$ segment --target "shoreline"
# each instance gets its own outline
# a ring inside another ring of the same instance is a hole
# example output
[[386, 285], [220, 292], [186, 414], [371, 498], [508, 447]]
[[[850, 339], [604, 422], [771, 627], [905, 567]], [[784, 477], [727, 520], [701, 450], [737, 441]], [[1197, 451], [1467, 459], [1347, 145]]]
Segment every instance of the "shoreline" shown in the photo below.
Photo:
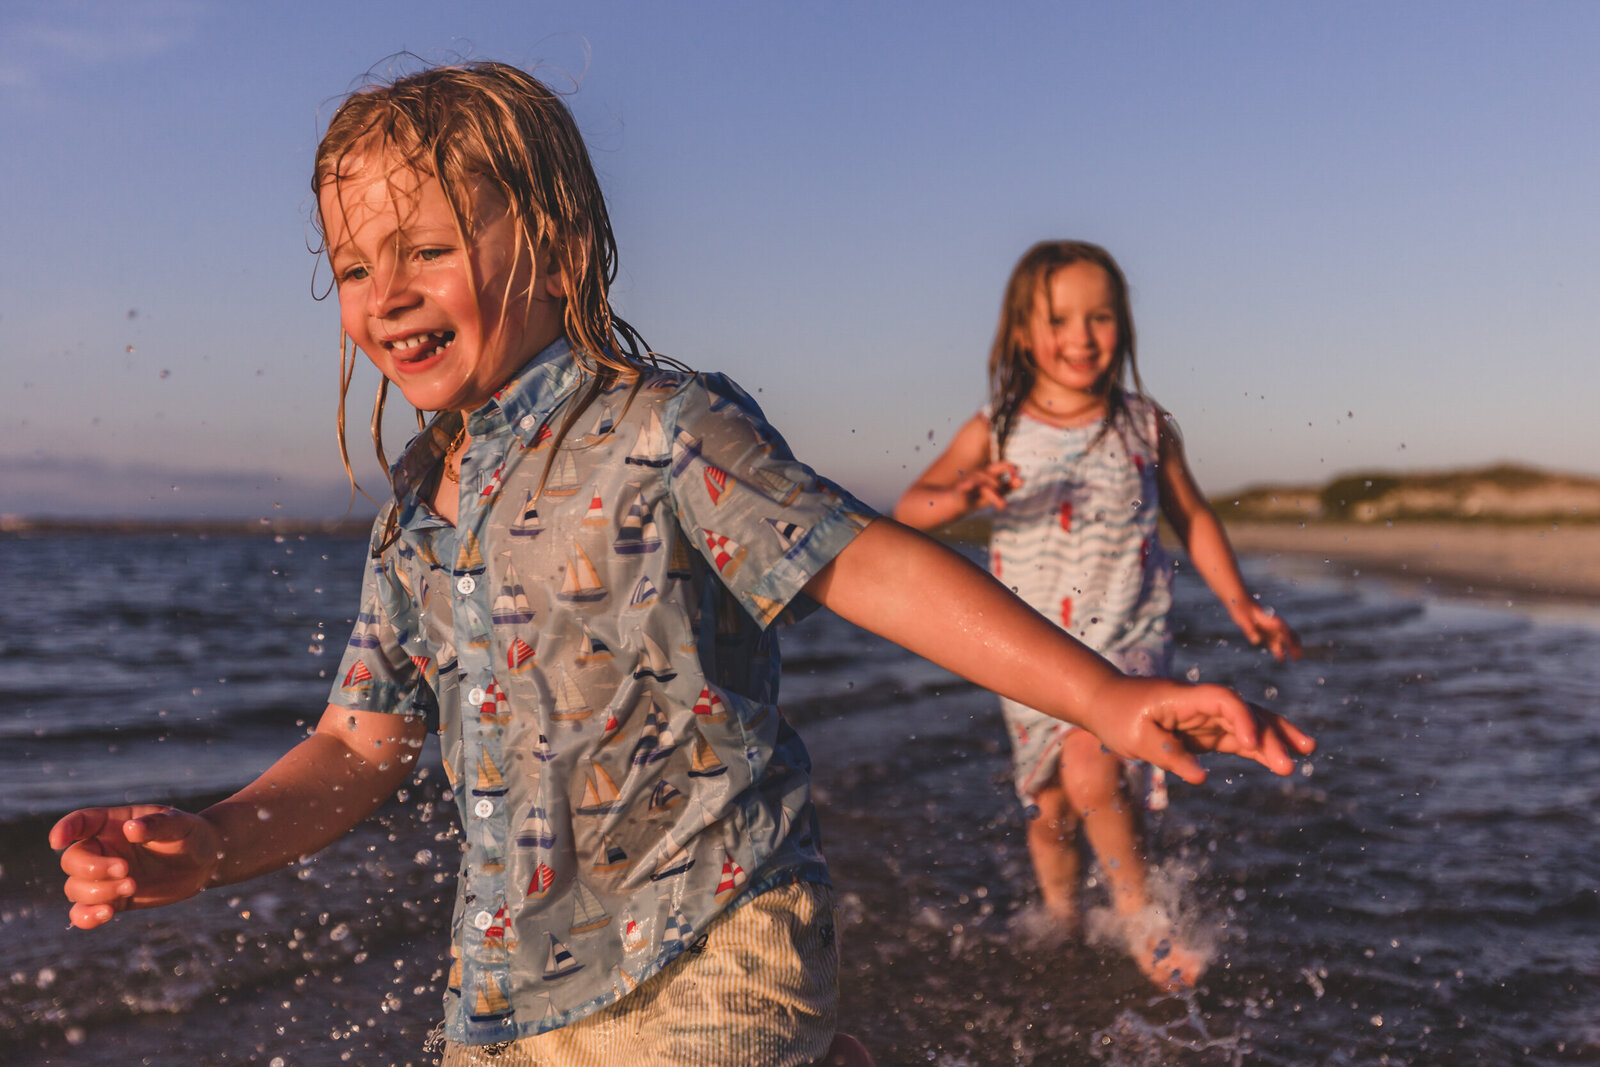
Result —
[[1357, 523], [1276, 523], [1244, 521], [1225, 524], [1229, 539], [1237, 553], [1266, 558], [1278, 556], [1314, 559], [1352, 569], [1339, 575], [1374, 574], [1436, 586], [1443, 591], [1473, 595], [1509, 593], [1556, 601], [1600, 602], [1600, 527], [1588, 524], [1524, 526], [1419, 521], [1369, 525]]

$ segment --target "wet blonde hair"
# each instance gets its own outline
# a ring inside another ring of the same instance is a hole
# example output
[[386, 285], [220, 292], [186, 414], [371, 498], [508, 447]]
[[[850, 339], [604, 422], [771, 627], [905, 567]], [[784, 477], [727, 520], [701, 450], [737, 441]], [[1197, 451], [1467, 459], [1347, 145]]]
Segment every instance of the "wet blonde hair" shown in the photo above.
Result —
[[[642, 367], [660, 362], [636, 331], [610, 309], [609, 288], [617, 273], [617, 249], [605, 202], [584, 144], [566, 104], [542, 82], [520, 69], [497, 61], [435, 67], [356, 90], [337, 109], [317, 149], [312, 180], [321, 253], [328, 250], [319, 197], [330, 183], [336, 186], [368, 159], [379, 157], [440, 183], [465, 240], [471, 241], [473, 186], [483, 181], [505, 199], [517, 227], [517, 256], [551, 257], [565, 292], [564, 329], [577, 357], [593, 375], [590, 389], [569, 415], [561, 436], [592, 399], [617, 380], [635, 378]], [[345, 431], [345, 403], [357, 356], [341, 331], [338, 440], [345, 467], [354, 487]], [[380, 427], [388, 383], [382, 380], [375, 399], [371, 432], [380, 465], [387, 469]]]
[[1135, 332], [1126, 278], [1109, 251], [1091, 242], [1061, 240], [1040, 242], [1028, 250], [1015, 265], [1005, 289], [999, 320], [988, 363], [992, 425], [997, 459], [1003, 458], [1005, 445], [1023, 403], [1036, 382], [1036, 365], [1031, 345], [1030, 321], [1039, 298], [1048, 296], [1052, 276], [1059, 270], [1077, 262], [1089, 262], [1103, 268], [1111, 284], [1118, 336], [1117, 346], [1103, 384], [1108, 407], [1099, 437], [1114, 424], [1118, 413], [1126, 407], [1125, 395], [1131, 378], [1135, 395], [1143, 395], [1143, 384], [1137, 367]]

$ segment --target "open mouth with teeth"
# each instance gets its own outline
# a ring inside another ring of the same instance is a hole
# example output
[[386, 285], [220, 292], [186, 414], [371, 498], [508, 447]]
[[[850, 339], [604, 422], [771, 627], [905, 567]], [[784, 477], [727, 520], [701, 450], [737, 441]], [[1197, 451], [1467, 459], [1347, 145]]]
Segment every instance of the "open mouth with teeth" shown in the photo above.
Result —
[[440, 354], [452, 345], [456, 336], [454, 331], [442, 330], [412, 336], [404, 339], [388, 343], [387, 348], [397, 359], [410, 363], [418, 362]]

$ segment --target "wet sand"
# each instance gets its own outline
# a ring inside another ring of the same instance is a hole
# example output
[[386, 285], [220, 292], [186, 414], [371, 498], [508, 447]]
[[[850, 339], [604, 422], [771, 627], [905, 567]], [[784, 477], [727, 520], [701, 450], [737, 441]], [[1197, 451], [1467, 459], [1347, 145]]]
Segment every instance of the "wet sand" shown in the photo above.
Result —
[[1471, 594], [1510, 593], [1558, 599], [1600, 600], [1600, 525], [1513, 526], [1492, 524], [1397, 522], [1392, 525], [1263, 523], [1227, 523], [1228, 535], [1238, 553], [1261, 556], [1286, 555], [1322, 560], [1341, 575], [1360, 573], [1394, 576]]

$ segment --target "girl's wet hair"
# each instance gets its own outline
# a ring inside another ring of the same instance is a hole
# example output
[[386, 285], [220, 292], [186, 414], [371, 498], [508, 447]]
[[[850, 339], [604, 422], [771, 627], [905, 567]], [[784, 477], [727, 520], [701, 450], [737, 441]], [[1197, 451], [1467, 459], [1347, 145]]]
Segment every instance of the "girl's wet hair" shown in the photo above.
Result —
[[[495, 61], [435, 67], [354, 91], [338, 109], [319, 144], [311, 182], [315, 201], [331, 183], [335, 186], [367, 161], [380, 158], [440, 182], [465, 240], [470, 241], [474, 188], [485, 182], [504, 198], [518, 226], [518, 254], [552, 259], [565, 289], [565, 333], [579, 359], [595, 376], [580, 409], [616, 380], [634, 377], [642, 366], [659, 363], [637, 332], [610, 309], [609, 288], [617, 273], [617, 247], [601, 190], [584, 144], [566, 104], [538, 79], [518, 68]], [[345, 399], [356, 358], [341, 336], [341, 386], [337, 433], [348, 474], [350, 470], [344, 428]], [[375, 400], [372, 433], [379, 460], [387, 468], [380, 432], [387, 380]], [[316, 226], [326, 248], [326, 228], [318, 200]]]
[[1036, 244], [1024, 254], [1013, 269], [1005, 289], [999, 321], [988, 364], [992, 425], [997, 459], [1003, 458], [1004, 448], [1023, 403], [1036, 382], [1036, 367], [1031, 346], [1030, 323], [1038, 298], [1048, 296], [1050, 281], [1055, 272], [1076, 262], [1091, 262], [1105, 270], [1111, 284], [1119, 341], [1103, 383], [1108, 406], [1100, 435], [1116, 423], [1116, 415], [1123, 410], [1130, 377], [1134, 394], [1143, 395], [1143, 384], [1137, 367], [1135, 332], [1126, 278], [1111, 254], [1104, 247], [1085, 241], [1047, 241]]

